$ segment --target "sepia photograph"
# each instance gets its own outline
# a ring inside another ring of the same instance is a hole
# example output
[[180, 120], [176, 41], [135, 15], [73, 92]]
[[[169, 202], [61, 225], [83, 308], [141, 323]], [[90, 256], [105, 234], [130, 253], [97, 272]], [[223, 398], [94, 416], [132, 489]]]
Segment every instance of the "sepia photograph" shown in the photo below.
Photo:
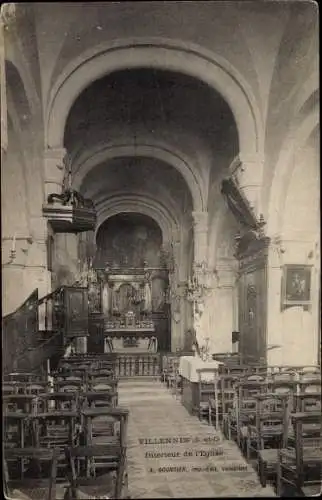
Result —
[[7, 2], [0, 6], [2, 337], [2, 492], [6, 500], [72, 500], [261, 497], [313, 497], [322, 495], [320, 165], [319, 67], [319, 4], [314, 0], [127, 0], [92, 2]]

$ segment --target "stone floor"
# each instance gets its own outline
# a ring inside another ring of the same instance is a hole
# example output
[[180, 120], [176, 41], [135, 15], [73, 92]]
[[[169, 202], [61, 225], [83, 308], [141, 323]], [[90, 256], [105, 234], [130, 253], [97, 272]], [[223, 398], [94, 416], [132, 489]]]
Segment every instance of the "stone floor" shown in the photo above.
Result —
[[262, 488], [254, 470], [244, 459], [235, 443], [225, 440], [221, 434], [216, 432], [214, 428], [190, 415], [177, 398], [158, 380], [151, 378], [142, 380], [138, 379], [119, 380], [119, 404], [128, 408], [130, 412], [128, 435], [128, 460], [129, 492], [132, 499], [157, 498], [166, 498], [245, 497], [276, 496], [271, 487]]

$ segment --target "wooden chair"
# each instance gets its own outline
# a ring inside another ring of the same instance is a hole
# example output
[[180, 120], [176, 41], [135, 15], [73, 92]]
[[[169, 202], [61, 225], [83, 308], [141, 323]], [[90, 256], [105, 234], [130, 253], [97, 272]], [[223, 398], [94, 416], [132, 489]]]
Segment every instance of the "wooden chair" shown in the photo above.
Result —
[[208, 420], [209, 425], [211, 425], [213, 416], [215, 417], [216, 429], [220, 428], [219, 427], [219, 405], [218, 384], [219, 380], [218, 371], [213, 368], [204, 368], [200, 369], [197, 369], [198, 377], [198, 390], [199, 394], [198, 399], [199, 406], [198, 407], [198, 416], [201, 421], [205, 416]]
[[[58, 451], [54, 449], [28, 448], [17, 448], [13, 449], [5, 449], [4, 453], [5, 463], [4, 469], [5, 473], [5, 489], [19, 499], [19, 490], [23, 494], [27, 495], [30, 499], [41, 500], [56, 500], [56, 481], [57, 469]], [[29, 461], [29, 466], [19, 479], [10, 477], [9, 468], [6, 463], [9, 461], [18, 460]], [[42, 474], [46, 477], [40, 477], [45, 462], [49, 467], [49, 472]]]
[[78, 410], [78, 406], [79, 392], [51, 392], [53, 393], [48, 393], [39, 397], [39, 401], [38, 406], [42, 408], [41, 412], [46, 413], [52, 411], [70, 411], [74, 412]]
[[55, 380], [54, 383], [54, 392], [73, 392], [73, 393], [85, 390], [83, 383], [81, 380], [66, 381], [61, 381]]
[[177, 384], [179, 380], [179, 375], [178, 371], [180, 358], [176, 355], [174, 356], [169, 356], [167, 359], [167, 366], [165, 378], [166, 382], [168, 388], [173, 389], [176, 391], [177, 387]]
[[89, 446], [99, 443], [118, 444], [122, 446], [126, 446], [127, 426], [129, 413], [127, 409], [115, 407], [116, 408], [97, 407], [95, 408], [86, 408], [81, 410], [85, 436], [85, 444]]
[[[311, 413], [295, 413], [291, 415], [291, 421], [294, 428], [294, 436], [293, 445], [279, 451], [277, 470], [277, 496], [284, 496], [284, 489], [286, 485], [289, 489], [288, 493], [294, 496], [313, 496], [321, 493], [322, 448], [321, 429], [321, 412], [313, 412]], [[319, 428], [311, 435], [303, 431], [303, 424], [317, 424]]]
[[6, 394], [2, 396], [4, 410], [7, 410], [13, 412], [17, 412], [29, 414], [30, 413], [35, 413], [37, 408], [37, 396], [30, 394]]
[[117, 403], [117, 399], [118, 395], [117, 392], [103, 391], [99, 392], [92, 391], [86, 392], [81, 395], [83, 402], [83, 408], [90, 407], [116, 407]]
[[226, 365], [220, 365], [219, 368], [219, 375], [227, 375], [229, 374], [233, 376], [237, 376], [241, 378], [245, 377], [250, 371], [250, 369], [248, 365], [242, 365], [236, 364], [238, 365], [230, 364]]
[[300, 379], [298, 384], [299, 388], [298, 392], [309, 392], [313, 393], [314, 392], [321, 393], [321, 375], [315, 374], [310, 374], [304, 374], [300, 376]]
[[229, 420], [229, 416], [233, 410], [235, 406], [236, 399], [236, 395], [235, 384], [238, 380], [238, 376], [227, 374], [229, 375], [220, 375], [218, 383], [218, 401], [219, 423], [222, 427], [223, 432], [226, 438], [231, 439], [231, 429], [228, 424]]
[[88, 388], [92, 388], [99, 385], [103, 385], [107, 387], [107, 389], [111, 390], [115, 390], [117, 388], [118, 382], [114, 377], [107, 377], [99, 375], [93, 375], [89, 374], [88, 379]]
[[[89, 498], [99, 498], [106, 494], [110, 498], [120, 499], [127, 498], [128, 483], [127, 479], [126, 460], [126, 449], [120, 446], [106, 445], [100, 445], [96, 446], [89, 446], [70, 448], [65, 448], [66, 459], [68, 464], [70, 488], [70, 499], [77, 499], [79, 491], [83, 493]], [[85, 473], [81, 471], [80, 460], [85, 460], [86, 464]], [[99, 475], [98, 471], [105, 472]]]
[[35, 421], [38, 431], [36, 440], [37, 446], [44, 447], [58, 447], [71, 446], [77, 443], [78, 434], [77, 431], [77, 423], [79, 416], [78, 412], [74, 411], [67, 410], [63, 411], [52, 411], [35, 415], [33, 419]]
[[289, 414], [290, 408], [290, 394], [281, 394], [271, 393], [254, 396], [256, 400], [256, 420], [255, 425], [248, 425], [247, 448], [247, 460], [251, 459], [253, 454], [256, 458], [260, 481], [262, 486], [266, 487], [268, 476], [275, 475], [278, 458], [278, 449], [287, 447]]
[[43, 394], [47, 392], [48, 392], [49, 386], [47, 381], [41, 381], [43, 382], [39, 382], [27, 383], [25, 387], [25, 391], [27, 394], [31, 394], [36, 395]]
[[83, 377], [81, 373], [82, 372], [78, 372], [77, 376], [74, 371], [70, 371], [66, 372], [58, 373], [55, 377], [56, 380], [59, 381], [63, 381], [74, 382], [74, 381], [78, 382], [83, 380]]
[[106, 367], [104, 368], [92, 368], [89, 373], [89, 376], [98, 376], [110, 378], [114, 378], [115, 376], [115, 372], [113, 368], [114, 367]]
[[9, 395], [13, 394], [17, 392], [14, 383], [10, 382], [4, 382], [2, 385], [2, 393], [5, 395]]
[[246, 443], [248, 432], [248, 425], [251, 424], [255, 421], [256, 413], [256, 401], [255, 396], [264, 392], [267, 392], [267, 382], [265, 378], [259, 375], [249, 375], [236, 384], [237, 393], [236, 414], [236, 430], [238, 446], [245, 452]]
[[30, 415], [25, 413], [6, 411], [3, 416], [4, 432], [3, 440], [4, 439], [5, 448], [22, 448], [26, 445], [26, 441], [28, 438], [29, 423], [29, 419]]
[[15, 372], [7, 374], [3, 379], [7, 382], [20, 382], [24, 383], [29, 382], [35, 382], [39, 381], [40, 376], [36, 374], [32, 373], [22, 372]]
[[[293, 397], [294, 399], [293, 407], [295, 412], [301, 412], [308, 413], [313, 411], [317, 411], [321, 410], [321, 392], [316, 392], [307, 390], [307, 391], [295, 394]], [[309, 385], [306, 389], [310, 389]]]

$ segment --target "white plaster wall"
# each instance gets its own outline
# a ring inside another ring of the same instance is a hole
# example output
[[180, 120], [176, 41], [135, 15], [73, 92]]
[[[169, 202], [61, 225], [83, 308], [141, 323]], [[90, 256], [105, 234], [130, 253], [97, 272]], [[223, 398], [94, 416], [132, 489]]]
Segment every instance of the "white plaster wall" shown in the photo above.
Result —
[[233, 289], [229, 287], [224, 287], [220, 288], [216, 288], [207, 300], [204, 315], [204, 326], [208, 332], [210, 353], [216, 353], [231, 352], [232, 348], [231, 338], [231, 334], [234, 329], [234, 302]]
[[[319, 222], [319, 174], [316, 151], [312, 149], [303, 149], [294, 156], [294, 167], [289, 179], [289, 183], [285, 200], [284, 212], [281, 216], [281, 224], [282, 254], [274, 244], [269, 252], [268, 286], [268, 344], [277, 344], [281, 347], [268, 352], [268, 364], [313, 364], [317, 362], [318, 354], [318, 319], [320, 312], [318, 308], [318, 296], [320, 283], [319, 236], [320, 229]], [[292, 307], [281, 311], [281, 290], [282, 268], [284, 264], [301, 264], [312, 265], [311, 286], [312, 305], [307, 312], [301, 307]]]

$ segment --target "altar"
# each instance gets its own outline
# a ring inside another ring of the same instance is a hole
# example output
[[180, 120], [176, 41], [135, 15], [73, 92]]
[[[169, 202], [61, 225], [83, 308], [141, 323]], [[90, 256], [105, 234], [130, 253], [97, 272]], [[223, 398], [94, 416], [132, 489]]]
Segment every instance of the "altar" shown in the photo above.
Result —
[[156, 353], [158, 349], [158, 345], [157, 338], [155, 334], [155, 326], [152, 317], [152, 305], [151, 274], [147, 268], [127, 270], [114, 270], [107, 268], [105, 271], [105, 280], [102, 291], [102, 307], [104, 318], [104, 352], [111, 352], [127, 354]]

